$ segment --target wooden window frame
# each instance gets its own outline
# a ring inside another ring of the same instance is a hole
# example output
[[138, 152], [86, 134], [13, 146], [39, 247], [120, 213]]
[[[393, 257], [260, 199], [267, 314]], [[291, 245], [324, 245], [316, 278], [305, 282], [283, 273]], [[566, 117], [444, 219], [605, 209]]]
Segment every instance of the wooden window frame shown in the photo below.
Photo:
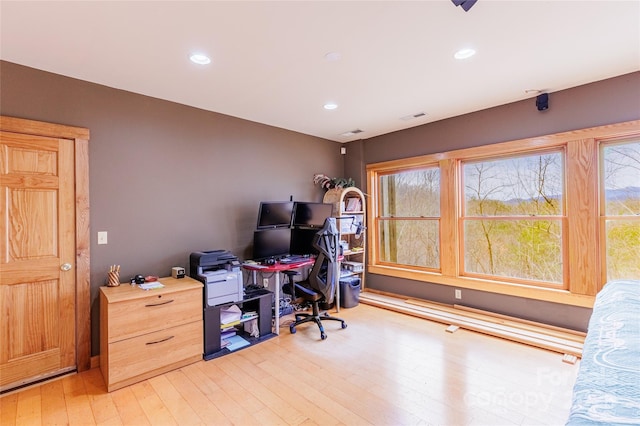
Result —
[[599, 168], [600, 174], [598, 190], [600, 199], [599, 210], [600, 246], [601, 272], [601, 282], [605, 283], [608, 279], [607, 274], [607, 264], [606, 225], [608, 220], [640, 221], [640, 216], [636, 215], [608, 215], [606, 212], [604, 169], [604, 148], [609, 145], [623, 144], [629, 142], [637, 142], [640, 135], [634, 135], [630, 137], [602, 139], [598, 140]]
[[[600, 213], [599, 141], [640, 137], [640, 120], [625, 122], [584, 129], [421, 156], [370, 164], [366, 166], [368, 187], [368, 223], [372, 224], [368, 237], [369, 273], [453, 286], [591, 308], [595, 296], [604, 284], [602, 262], [602, 221]], [[543, 150], [546, 149], [563, 149], [565, 154], [565, 227], [566, 237], [563, 241], [565, 280], [566, 288], [554, 288], [544, 287], [525, 282], [502, 281], [461, 275], [459, 268], [460, 256], [459, 208], [461, 204], [460, 177], [459, 161], [505, 156]], [[433, 165], [439, 164], [441, 189], [440, 198], [441, 227], [440, 232], [440, 272], [426, 271], [404, 265], [392, 265], [379, 263], [377, 222], [378, 214], [378, 175], [382, 174]]]
[[[457, 215], [459, 224], [458, 233], [460, 237], [458, 243], [460, 276], [508, 283], [530, 285], [536, 287], [543, 287], [559, 289], [568, 289], [568, 276], [566, 267], [568, 259], [565, 241], [567, 237], [566, 202], [566, 184], [562, 188], [561, 212], [557, 215], [541, 215], [537, 216], [519, 215], [504, 215], [474, 216], [465, 214], [465, 205], [464, 174], [464, 163], [470, 164], [496, 160], [507, 160], [511, 158], [549, 154], [560, 154], [563, 161], [562, 168], [562, 175], [566, 176], [566, 153], [563, 148], [555, 147], [551, 149], [544, 148], [533, 150], [529, 150], [516, 154], [494, 156], [470, 159], [457, 159], [461, 185], [456, 190], [458, 194], [460, 209]], [[479, 220], [514, 221], [528, 220], [533, 221], [549, 221], [560, 222], [560, 228], [563, 242], [560, 253], [561, 261], [563, 265], [562, 282], [558, 283], [531, 280], [522, 278], [477, 273], [465, 270], [465, 247], [464, 228], [466, 222]]]
[[[382, 221], [400, 221], [404, 220], [427, 221], [434, 221], [438, 222], [438, 228], [441, 229], [440, 221], [442, 216], [382, 216], [377, 214], [373, 222], [368, 222], [374, 224], [376, 237], [376, 241], [379, 241], [379, 232]], [[382, 173], [377, 173], [376, 184], [376, 188], [380, 190], [379, 186], [380, 178], [384, 176], [388, 176], [404, 172], [418, 171], [428, 169], [440, 169], [438, 162], [430, 164], [424, 164], [419, 167], [386, 170]], [[379, 243], [376, 247], [377, 258], [380, 265], [394, 266], [399, 265], [427, 272], [441, 273], [441, 264], [436, 268], [425, 266], [399, 264], [386, 261], [380, 260], [380, 247]], [[377, 208], [377, 212], [382, 211], [382, 198], [378, 196], [379, 192], [376, 192]], [[442, 238], [439, 231], [438, 235], [440, 240]]]

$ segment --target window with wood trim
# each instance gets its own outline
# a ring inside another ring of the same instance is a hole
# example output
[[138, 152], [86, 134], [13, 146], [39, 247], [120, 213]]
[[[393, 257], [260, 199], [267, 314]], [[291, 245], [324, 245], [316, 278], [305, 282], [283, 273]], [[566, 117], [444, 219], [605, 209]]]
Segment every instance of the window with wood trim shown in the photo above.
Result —
[[640, 279], [640, 139], [633, 140], [609, 142], [601, 144], [601, 201], [604, 255], [602, 258], [607, 281], [617, 279]]
[[582, 306], [591, 306], [592, 298], [607, 280], [618, 278], [639, 278], [640, 224], [640, 120], [515, 141], [506, 142], [367, 165], [370, 237], [368, 273], [377, 274]]
[[461, 188], [463, 204], [460, 217], [461, 229], [461, 272], [467, 276], [482, 276], [541, 285], [560, 287], [564, 284], [563, 273], [563, 253], [564, 157], [561, 151], [554, 151], [514, 156], [477, 160], [461, 161], [462, 184]]
[[380, 262], [412, 266], [436, 270], [440, 268], [439, 240], [440, 198], [440, 172], [438, 166], [417, 169], [386, 173], [379, 176], [378, 186], [379, 190], [379, 216], [377, 221], [379, 244], [379, 258]]

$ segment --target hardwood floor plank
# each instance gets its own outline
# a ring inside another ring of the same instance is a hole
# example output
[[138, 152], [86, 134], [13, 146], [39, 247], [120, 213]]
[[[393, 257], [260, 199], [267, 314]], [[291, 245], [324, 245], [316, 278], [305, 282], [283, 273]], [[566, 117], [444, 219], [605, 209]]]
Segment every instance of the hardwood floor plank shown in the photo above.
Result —
[[41, 387], [30, 387], [18, 395], [18, 398], [16, 410], [16, 424], [38, 424], [42, 423], [41, 410]]
[[443, 324], [361, 304], [336, 314], [347, 321], [348, 329], [341, 330], [338, 323], [326, 325], [327, 340], [321, 341], [315, 324], [300, 328], [291, 336], [285, 324], [280, 335], [256, 345], [210, 361], [201, 361], [107, 394], [99, 369], [90, 370], [0, 396], [2, 425], [62, 424], [183, 425], [356, 425], [544, 425], [563, 425], [568, 415], [573, 387], [579, 366], [565, 363], [557, 353], [462, 329], [448, 334]]
[[204, 425], [205, 423], [191, 407], [169, 380], [166, 374], [163, 374], [149, 379], [148, 381], [163, 402], [164, 406], [169, 410], [174, 418], [180, 423], [195, 425], [199, 424]]
[[150, 424], [149, 420], [143, 410], [131, 388], [132, 387], [125, 387], [109, 393], [118, 412], [120, 418], [123, 425], [135, 425], [142, 426]]
[[169, 409], [164, 404], [163, 400], [162, 400], [148, 381], [143, 381], [130, 386], [133, 393], [145, 414], [150, 424], [167, 425], [175, 425], [180, 424], [172, 415]]
[[74, 375], [65, 376], [62, 380], [68, 417], [69, 417], [69, 424], [80, 425], [91, 425], [96, 424], [91, 407], [89, 399], [82, 378], [80, 374], [72, 374]]
[[120, 416], [116, 406], [113, 401], [111, 394], [107, 393], [105, 384], [100, 369], [92, 369], [81, 375], [89, 400], [93, 414], [97, 424], [121, 424], [120, 420]]
[[183, 369], [192, 382], [198, 387], [224, 416], [230, 423], [239, 425], [246, 424], [260, 424], [259, 420], [248, 411], [243, 404], [237, 402], [228, 394], [224, 388], [218, 385], [218, 375], [222, 373], [209, 361], [204, 361], [184, 368]]
[[16, 423], [17, 406], [18, 397], [18, 393], [12, 393], [1, 397], [0, 400], [0, 424], [5, 425], [10, 425]]
[[49, 425], [64, 425], [69, 424], [69, 417], [68, 417], [62, 380], [54, 380], [41, 385], [41, 396], [42, 400], [41, 405], [42, 424]]
[[216, 425], [227, 424], [231, 424], [217, 408], [207, 397], [189, 378], [184, 372], [182, 368], [165, 374], [169, 380], [185, 401], [197, 414], [202, 421], [206, 424], [210, 424], [215, 423]]

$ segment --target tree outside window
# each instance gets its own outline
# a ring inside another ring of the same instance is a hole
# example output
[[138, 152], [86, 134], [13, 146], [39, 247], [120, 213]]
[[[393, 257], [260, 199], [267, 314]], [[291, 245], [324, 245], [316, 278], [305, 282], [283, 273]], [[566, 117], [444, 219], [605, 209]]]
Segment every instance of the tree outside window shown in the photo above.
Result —
[[440, 264], [439, 218], [440, 214], [440, 173], [438, 167], [431, 167], [422, 169], [405, 171], [381, 175], [379, 179], [379, 205], [378, 228], [380, 261], [397, 264], [422, 267], [437, 270]]
[[627, 141], [603, 144], [601, 152], [602, 166], [602, 188], [604, 232], [604, 240], [605, 252], [604, 261], [607, 280], [622, 279], [640, 279], [640, 140]]
[[485, 275], [510, 279], [528, 280], [558, 285], [563, 284], [563, 221], [564, 177], [563, 156], [562, 152], [547, 152], [522, 156], [462, 162], [463, 196], [462, 233], [462, 268], [464, 275]]

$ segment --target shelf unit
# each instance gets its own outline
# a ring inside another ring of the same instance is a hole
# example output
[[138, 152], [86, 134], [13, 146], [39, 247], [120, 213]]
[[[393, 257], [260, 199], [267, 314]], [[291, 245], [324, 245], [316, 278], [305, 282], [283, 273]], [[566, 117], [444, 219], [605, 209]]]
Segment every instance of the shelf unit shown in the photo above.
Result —
[[[204, 311], [204, 359], [208, 360], [222, 356], [231, 352], [228, 348], [222, 347], [221, 340], [221, 332], [223, 325], [221, 322], [221, 311], [233, 305], [237, 305], [243, 312], [255, 312], [258, 317], [248, 318], [243, 318], [233, 323], [227, 325], [237, 327], [237, 335], [248, 341], [250, 346], [275, 336], [272, 330], [272, 323], [271, 319], [272, 313], [273, 293], [267, 290], [262, 290], [238, 302], [230, 302], [214, 306]], [[259, 337], [253, 337], [243, 331], [243, 323], [251, 319], [257, 319], [259, 333]]]
[[356, 276], [360, 278], [361, 289], [364, 289], [364, 284], [366, 260], [366, 228], [365, 224], [366, 216], [366, 202], [365, 197], [361, 190], [355, 187], [350, 187], [346, 188], [329, 189], [324, 195], [323, 202], [333, 204], [333, 215], [336, 219], [336, 223], [340, 236], [344, 259], [341, 263], [340, 275], [343, 279], [348, 276]]

